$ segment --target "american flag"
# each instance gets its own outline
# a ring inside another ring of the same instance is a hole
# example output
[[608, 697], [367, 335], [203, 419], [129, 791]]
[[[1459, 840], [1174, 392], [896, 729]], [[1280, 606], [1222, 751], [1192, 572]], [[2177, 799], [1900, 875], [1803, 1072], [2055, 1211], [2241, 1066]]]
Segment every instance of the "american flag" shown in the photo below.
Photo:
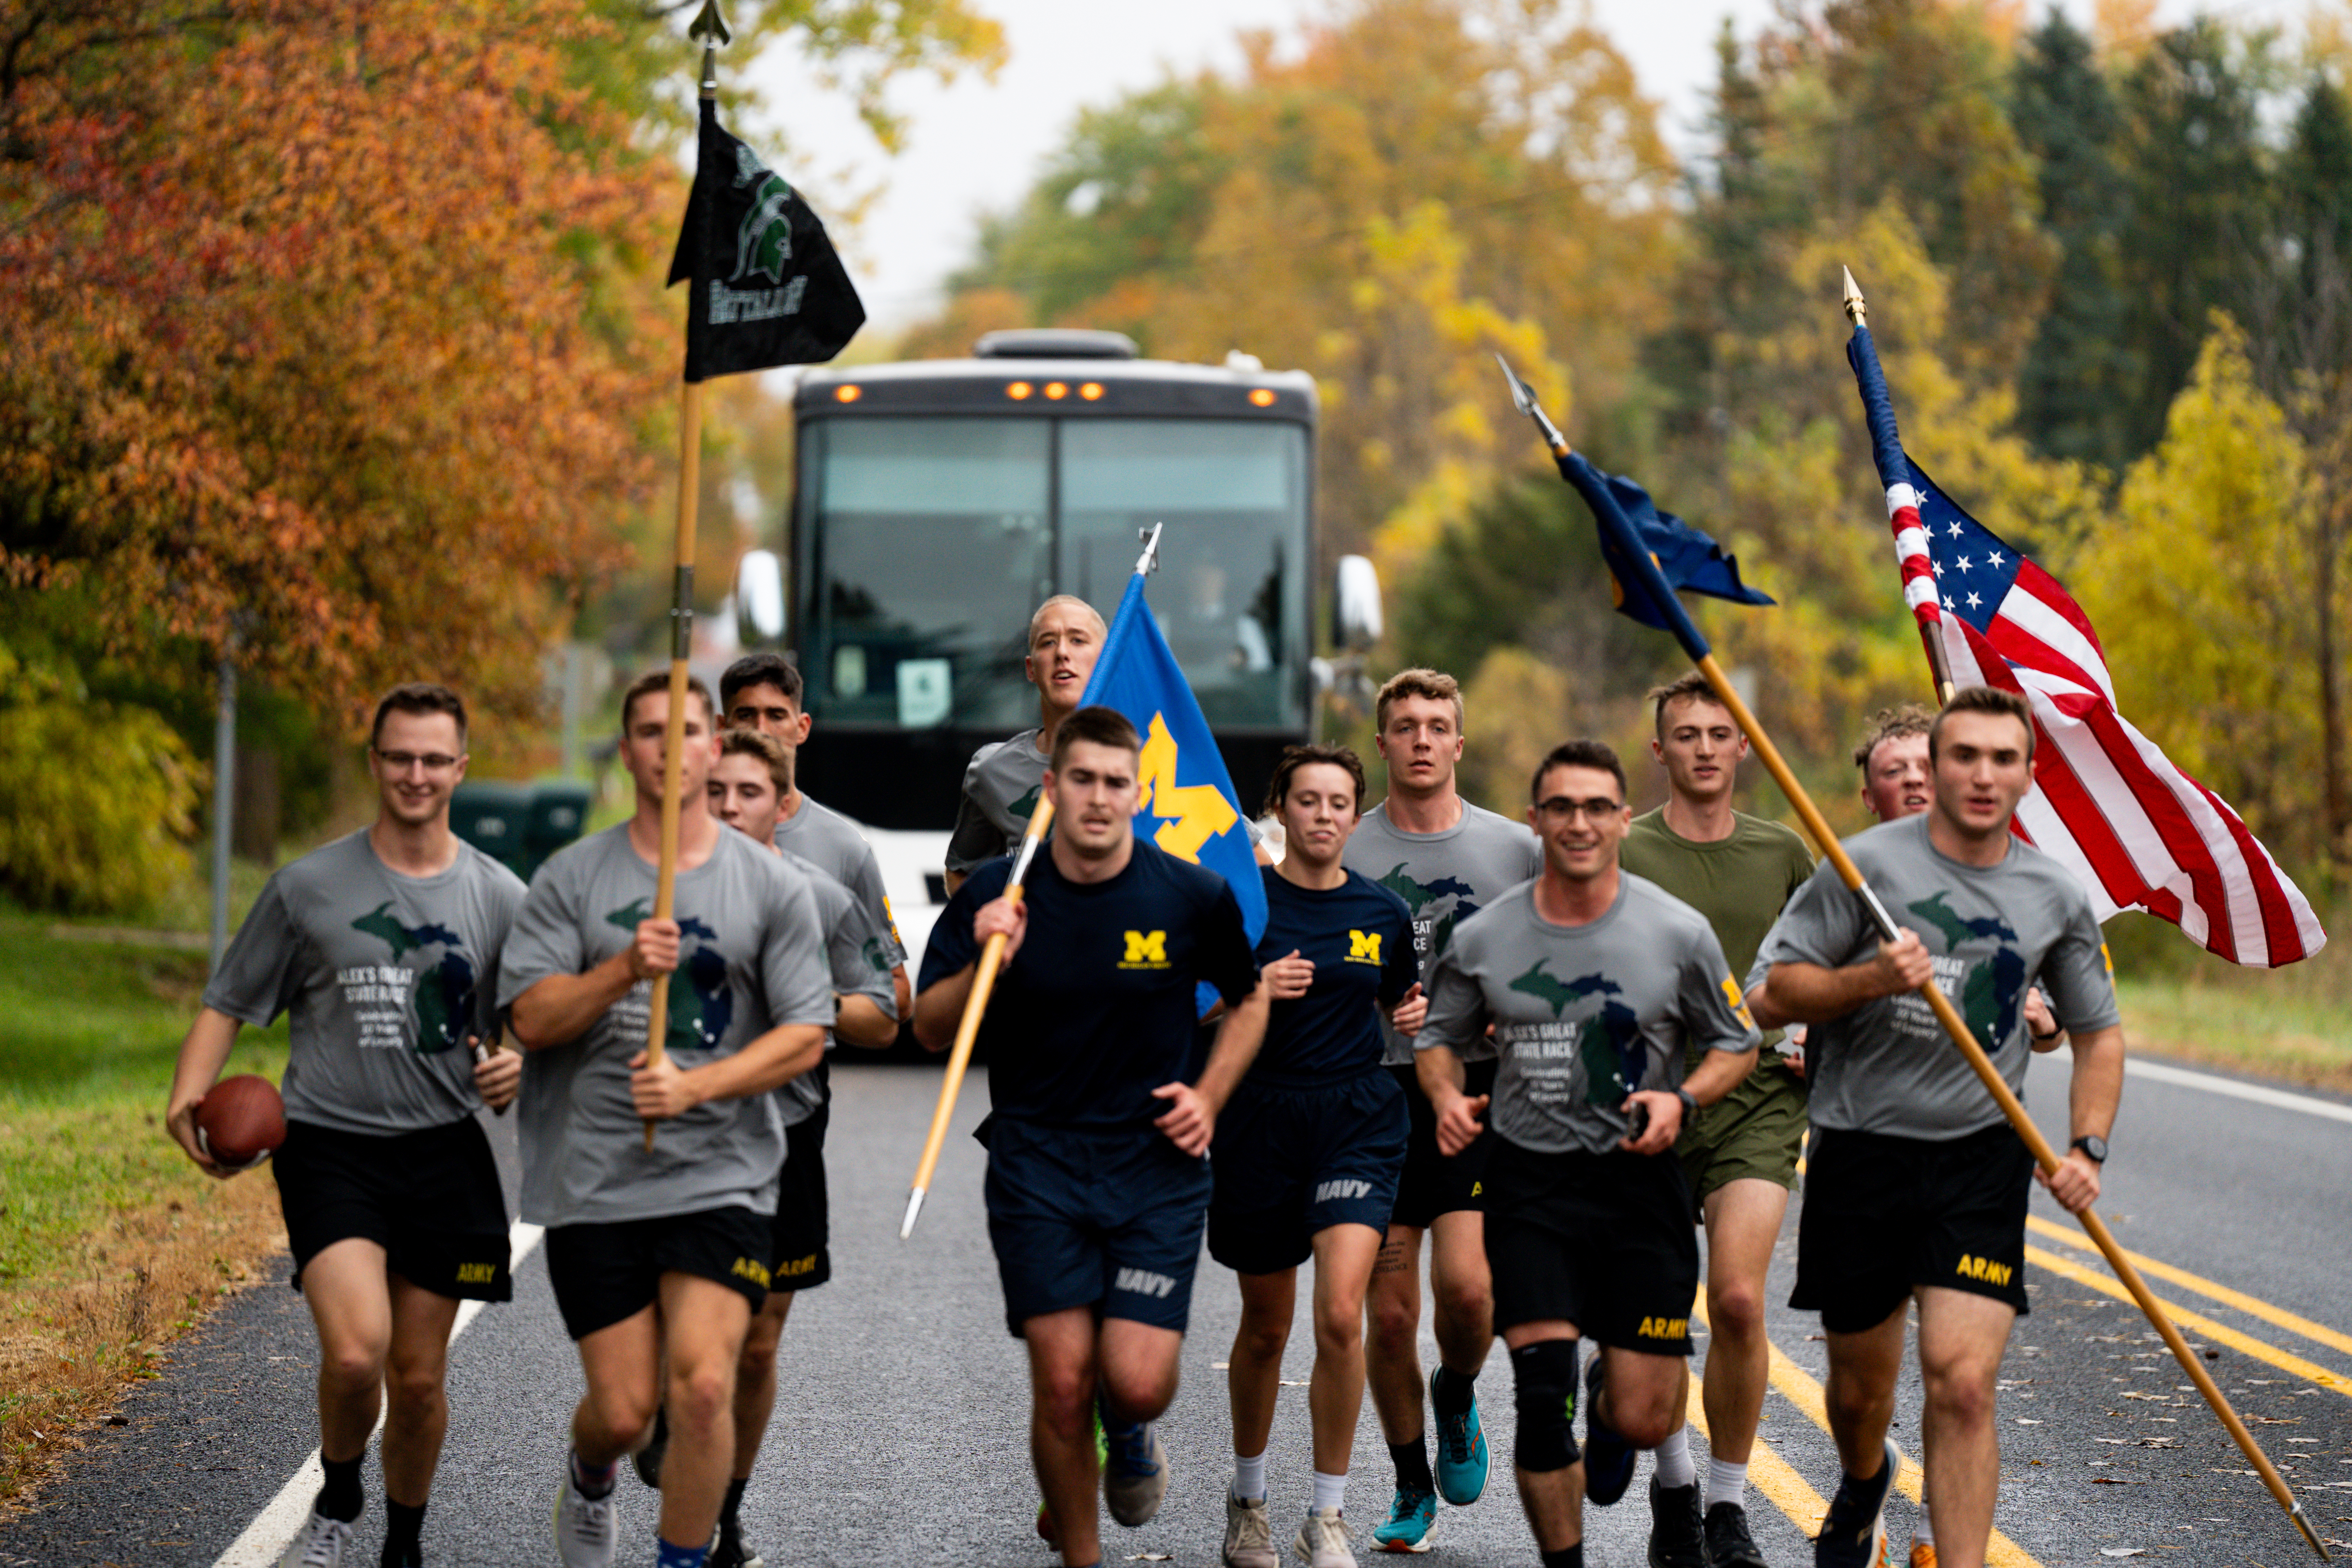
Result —
[[1868, 328], [1857, 326], [1849, 348], [1873, 436], [1906, 601], [1925, 635], [1940, 639], [1956, 685], [1983, 684], [2022, 693], [2035, 715], [2034, 785], [2018, 809], [2012, 830], [2068, 866], [2091, 893], [2100, 920], [2132, 908], [2165, 918], [2205, 949], [2241, 965], [2268, 968], [2296, 962], [2320, 950], [2326, 938], [2307, 900], [2225, 800], [2182, 772], [2119, 712], [2105, 653], [2088, 617], [2055, 579], [1958, 508], [1903, 453]]

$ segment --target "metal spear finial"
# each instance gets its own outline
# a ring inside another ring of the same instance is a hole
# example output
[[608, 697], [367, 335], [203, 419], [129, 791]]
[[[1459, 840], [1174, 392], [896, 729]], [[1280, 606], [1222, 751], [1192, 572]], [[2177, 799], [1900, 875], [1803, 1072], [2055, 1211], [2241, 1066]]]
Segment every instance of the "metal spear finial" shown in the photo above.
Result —
[[1852, 323], [1857, 327], [1866, 326], [1866, 302], [1850, 268], [1842, 268], [1843, 307]]
[[1515, 407], [1519, 413], [1531, 418], [1556, 454], [1564, 455], [1570, 450], [1568, 442], [1541, 408], [1531, 387], [1517, 376], [1498, 351], [1495, 357], [1510, 387]]
[[689, 38], [703, 40], [704, 47], [700, 90], [704, 99], [716, 96], [716, 50], [731, 41], [731, 33], [717, 0], [704, 0], [702, 6], [688, 28]]

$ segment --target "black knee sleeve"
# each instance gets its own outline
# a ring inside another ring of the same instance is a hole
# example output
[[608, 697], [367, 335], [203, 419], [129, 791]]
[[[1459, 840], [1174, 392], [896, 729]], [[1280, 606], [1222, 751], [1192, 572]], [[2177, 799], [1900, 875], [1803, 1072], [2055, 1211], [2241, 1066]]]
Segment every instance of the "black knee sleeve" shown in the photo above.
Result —
[[1573, 1340], [1550, 1340], [1524, 1346], [1509, 1352], [1514, 1373], [1517, 1412], [1516, 1466], [1538, 1473], [1562, 1470], [1575, 1464], [1580, 1456], [1573, 1428], [1578, 1384], [1579, 1343]]

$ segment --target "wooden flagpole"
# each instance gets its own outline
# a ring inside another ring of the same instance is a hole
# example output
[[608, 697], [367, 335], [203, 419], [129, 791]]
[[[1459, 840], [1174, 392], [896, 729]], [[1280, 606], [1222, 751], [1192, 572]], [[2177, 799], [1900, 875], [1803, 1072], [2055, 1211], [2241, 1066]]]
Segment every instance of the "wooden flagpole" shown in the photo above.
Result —
[[[1624, 589], [1646, 593], [1757, 753], [1846, 887], [1862, 901], [1882, 940], [1895, 942], [1901, 931], [1699, 635], [1654, 560], [1636, 540], [1620, 544], [1633, 563], [1638, 581]], [[2273, 1495], [2323, 1563], [2331, 1557], [2292, 1492], [2096, 1214], [2086, 1208], [2076, 1216]], [[1931, 976], [1919, 992], [2046, 1175], [2055, 1173], [2062, 1162], [1955, 1007]], [[1517, 409], [1533, 418], [1558, 458], [1566, 459], [1571, 448], [1535, 402], [1533, 392], [1504, 363]]]

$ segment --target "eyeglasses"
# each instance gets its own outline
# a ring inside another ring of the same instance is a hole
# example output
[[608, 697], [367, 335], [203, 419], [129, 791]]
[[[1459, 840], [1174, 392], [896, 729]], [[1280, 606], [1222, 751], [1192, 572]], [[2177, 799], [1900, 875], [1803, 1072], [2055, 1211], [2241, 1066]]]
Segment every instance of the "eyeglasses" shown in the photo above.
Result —
[[1539, 815], [1549, 819], [1572, 819], [1580, 816], [1600, 823], [1625, 810], [1623, 802], [1604, 797], [1578, 801], [1563, 797], [1551, 797], [1538, 803], [1536, 808]]
[[463, 759], [457, 756], [436, 752], [417, 753], [409, 752], [375, 750], [374, 754], [385, 768], [394, 773], [404, 773], [420, 764], [427, 773], [443, 773], [454, 767]]

